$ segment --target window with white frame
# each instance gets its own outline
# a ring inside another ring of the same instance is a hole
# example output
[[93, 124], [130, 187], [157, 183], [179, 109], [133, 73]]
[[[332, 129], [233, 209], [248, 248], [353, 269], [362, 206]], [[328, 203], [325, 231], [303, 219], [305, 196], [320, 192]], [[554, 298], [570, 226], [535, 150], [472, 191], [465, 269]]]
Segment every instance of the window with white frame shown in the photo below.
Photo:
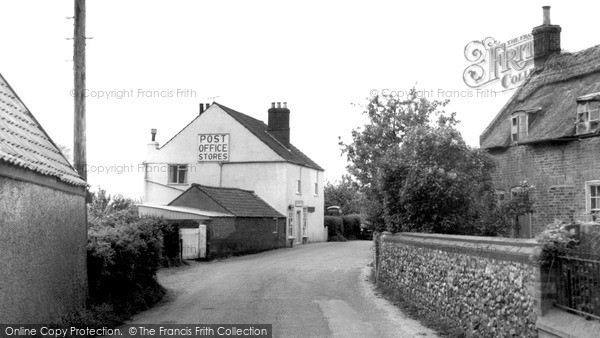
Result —
[[576, 134], [583, 134], [593, 132], [597, 130], [600, 126], [600, 112], [599, 101], [589, 101], [585, 102], [578, 102], [577, 108], [576, 125]]
[[176, 164], [174, 165], [169, 165], [169, 174], [168, 183], [171, 184], [183, 184], [187, 183], [187, 179], [188, 165]]
[[600, 180], [590, 181], [586, 182], [586, 210], [588, 214], [595, 214], [600, 213]]
[[520, 113], [511, 117], [511, 140], [514, 142], [522, 141], [526, 139], [528, 134], [528, 115], [525, 113]]

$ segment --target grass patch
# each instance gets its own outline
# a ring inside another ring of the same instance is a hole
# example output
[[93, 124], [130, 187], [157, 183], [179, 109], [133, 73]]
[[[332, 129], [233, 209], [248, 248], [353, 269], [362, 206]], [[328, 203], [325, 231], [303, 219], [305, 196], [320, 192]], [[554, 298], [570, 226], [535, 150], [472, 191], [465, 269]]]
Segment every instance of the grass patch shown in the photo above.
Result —
[[403, 296], [399, 293], [388, 290], [377, 285], [376, 289], [384, 298], [391, 302], [411, 318], [420, 322], [425, 326], [435, 331], [439, 336], [443, 337], [462, 338], [466, 336], [458, 324], [448, 318], [442, 317], [429, 310], [419, 306], [419, 304]]

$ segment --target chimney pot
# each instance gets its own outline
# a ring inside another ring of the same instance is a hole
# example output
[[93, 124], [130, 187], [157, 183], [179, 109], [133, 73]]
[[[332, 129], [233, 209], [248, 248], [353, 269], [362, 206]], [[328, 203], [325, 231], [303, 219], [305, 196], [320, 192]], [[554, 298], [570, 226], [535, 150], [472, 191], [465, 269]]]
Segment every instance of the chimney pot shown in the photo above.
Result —
[[200, 103], [199, 106], [199, 115], [203, 113], [205, 109], [204, 104], [205, 103]]
[[152, 139], [151, 137], [152, 142], [155, 142], [155, 138], [157, 133], [157, 129], [153, 128], [151, 130]]
[[287, 102], [283, 102], [283, 108], [287, 108]]
[[277, 102], [277, 108], [281, 108], [281, 102]]
[[543, 25], [549, 25], [551, 24], [550, 15], [550, 10], [551, 6], [543, 6]]
[[275, 108], [275, 102], [272, 102], [271, 104], [271, 108]]

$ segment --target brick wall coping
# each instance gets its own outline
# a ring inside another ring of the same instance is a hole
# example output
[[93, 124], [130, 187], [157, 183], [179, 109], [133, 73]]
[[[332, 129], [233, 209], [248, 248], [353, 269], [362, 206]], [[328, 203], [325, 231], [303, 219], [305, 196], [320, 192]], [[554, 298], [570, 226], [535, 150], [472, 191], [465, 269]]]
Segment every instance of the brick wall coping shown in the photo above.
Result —
[[378, 237], [382, 242], [391, 243], [400, 243], [420, 247], [444, 251], [451, 253], [458, 253], [493, 259], [513, 261], [535, 265], [541, 249], [541, 245], [537, 243], [535, 239], [524, 239], [454, 235], [417, 233], [402, 233], [392, 234], [388, 232], [384, 232]]

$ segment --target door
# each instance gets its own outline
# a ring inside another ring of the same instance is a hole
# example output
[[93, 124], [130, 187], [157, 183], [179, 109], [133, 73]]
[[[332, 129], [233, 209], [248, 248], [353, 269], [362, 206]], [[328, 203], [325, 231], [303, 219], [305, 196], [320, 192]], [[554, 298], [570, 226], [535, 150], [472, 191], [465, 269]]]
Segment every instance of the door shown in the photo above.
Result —
[[206, 224], [201, 224], [199, 227], [199, 253], [198, 258], [206, 258], [207, 244], [207, 228]]
[[191, 259], [206, 258], [206, 243], [207, 245], [206, 224], [202, 224], [197, 228], [181, 228], [180, 231], [182, 243], [182, 259]]
[[181, 228], [180, 231], [182, 242], [182, 259], [197, 259], [199, 256], [199, 228]]
[[517, 233], [515, 237], [520, 238], [532, 238], [531, 229], [531, 213], [526, 214], [518, 216], [518, 220], [517, 221], [518, 223], [516, 229], [517, 229]]

